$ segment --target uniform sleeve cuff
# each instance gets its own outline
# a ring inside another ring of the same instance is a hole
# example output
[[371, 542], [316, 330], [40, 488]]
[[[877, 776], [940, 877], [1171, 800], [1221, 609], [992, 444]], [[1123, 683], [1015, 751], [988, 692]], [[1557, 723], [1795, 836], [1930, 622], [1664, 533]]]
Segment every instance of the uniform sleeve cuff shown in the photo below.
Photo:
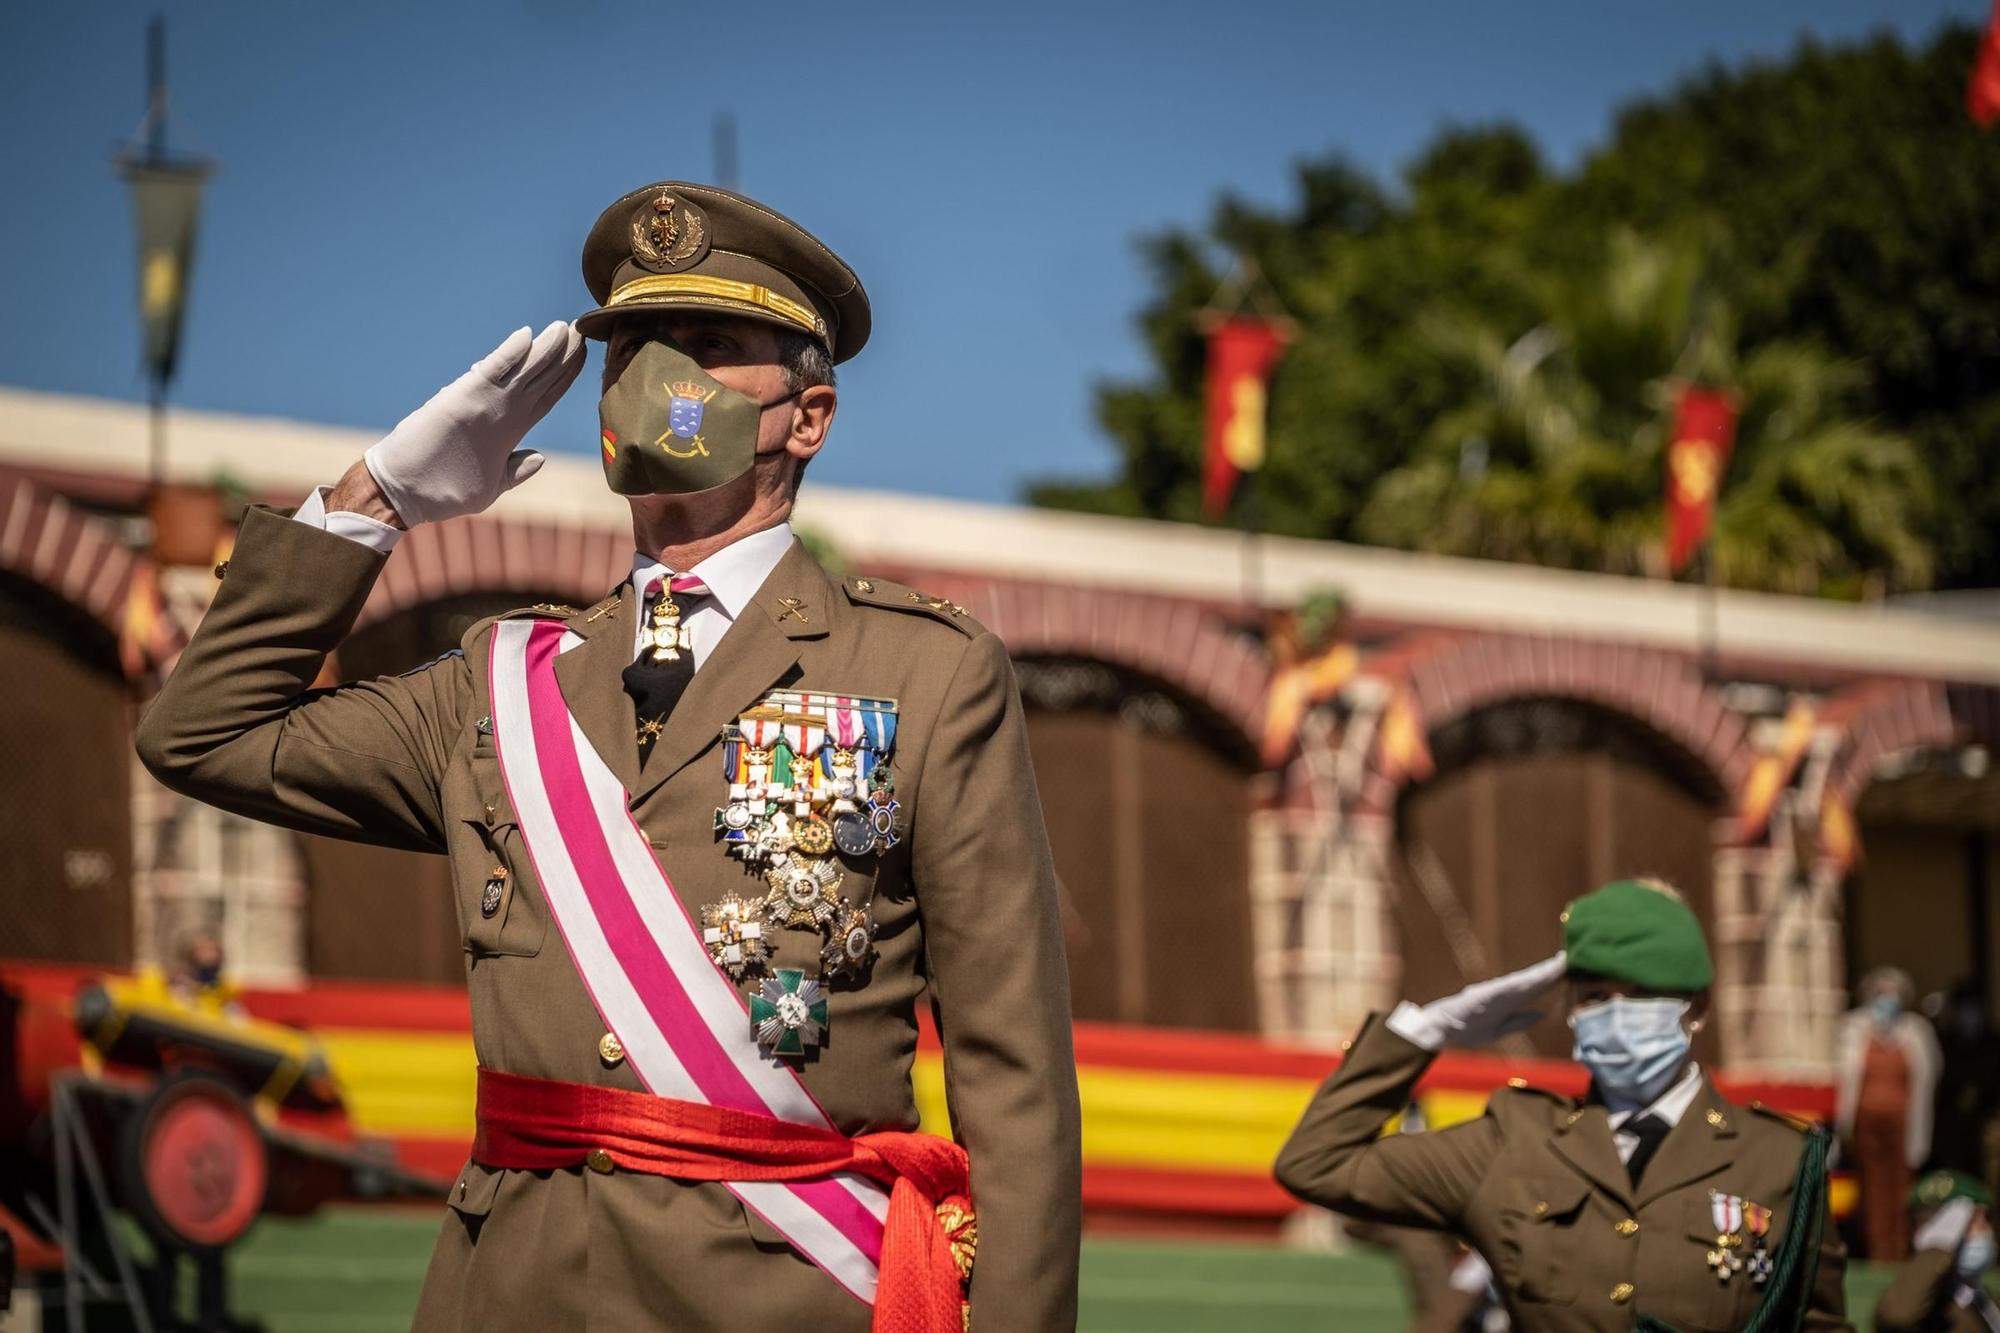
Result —
[[314, 490], [299, 507], [293, 516], [294, 520], [358, 543], [385, 555], [391, 554], [402, 534], [401, 529], [352, 511], [327, 511], [325, 505], [329, 487], [322, 486]]
[[1444, 1047], [1446, 1034], [1441, 1025], [1420, 1007], [1406, 1000], [1399, 1003], [1385, 1021], [1385, 1026], [1404, 1040], [1424, 1050], [1435, 1052]]

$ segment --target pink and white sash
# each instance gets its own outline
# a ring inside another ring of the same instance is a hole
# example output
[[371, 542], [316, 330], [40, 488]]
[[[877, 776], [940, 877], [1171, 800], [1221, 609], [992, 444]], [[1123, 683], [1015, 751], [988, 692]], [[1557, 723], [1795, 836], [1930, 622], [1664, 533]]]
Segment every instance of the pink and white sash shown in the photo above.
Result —
[[[646, 837], [631, 818], [627, 793], [574, 720], [560, 693], [554, 667], [557, 654], [580, 641], [556, 620], [499, 621], [493, 630], [489, 682], [493, 729], [504, 782], [544, 896], [594, 1003], [645, 1087], [656, 1095], [766, 1115], [816, 1127], [833, 1127], [827, 1115], [793, 1071], [764, 1054], [754, 1039], [745, 1001], [714, 963]], [[728, 1188], [853, 1296], [873, 1304], [889, 1197], [886, 1188], [864, 1177], [844, 1173], [817, 1182], [728, 1182]]]

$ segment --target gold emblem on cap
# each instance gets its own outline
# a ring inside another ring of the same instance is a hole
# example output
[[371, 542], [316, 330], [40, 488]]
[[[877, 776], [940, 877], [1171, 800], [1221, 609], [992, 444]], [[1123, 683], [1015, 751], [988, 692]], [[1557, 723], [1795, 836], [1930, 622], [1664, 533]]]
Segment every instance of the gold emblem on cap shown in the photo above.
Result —
[[670, 192], [663, 191], [641, 208], [631, 225], [630, 236], [633, 255], [643, 266], [656, 271], [668, 271], [687, 265], [706, 250], [706, 222], [700, 212]]

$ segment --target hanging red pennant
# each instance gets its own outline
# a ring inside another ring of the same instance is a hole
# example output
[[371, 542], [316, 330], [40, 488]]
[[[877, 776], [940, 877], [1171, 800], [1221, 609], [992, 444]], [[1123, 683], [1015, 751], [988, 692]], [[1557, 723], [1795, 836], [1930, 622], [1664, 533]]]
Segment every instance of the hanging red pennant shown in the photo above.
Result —
[[1735, 396], [1727, 391], [1698, 384], [1680, 386], [1671, 444], [1667, 453], [1667, 562], [1670, 576], [1684, 568], [1708, 536], [1718, 492], [1733, 444], [1737, 413]]
[[1268, 384], [1272, 369], [1290, 337], [1284, 324], [1251, 316], [1233, 315], [1216, 324], [1209, 332], [1206, 389], [1206, 425], [1203, 512], [1210, 520], [1219, 519], [1226, 511], [1241, 473], [1258, 470], [1264, 462]]
[[1968, 116], [1981, 128], [1989, 127], [2000, 115], [2000, 0], [1996, 0], [1993, 12], [1982, 40], [1969, 78], [1966, 96]]

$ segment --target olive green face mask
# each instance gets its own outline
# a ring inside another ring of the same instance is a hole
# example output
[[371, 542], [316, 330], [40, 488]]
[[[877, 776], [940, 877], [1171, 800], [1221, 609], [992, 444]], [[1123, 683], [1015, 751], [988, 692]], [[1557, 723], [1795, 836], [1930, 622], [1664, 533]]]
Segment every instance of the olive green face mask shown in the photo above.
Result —
[[689, 494], [711, 490], [741, 478], [753, 466], [762, 412], [797, 395], [791, 393], [766, 404], [723, 386], [682, 351], [660, 341], [645, 343], [600, 400], [602, 457], [608, 486], [622, 495]]

